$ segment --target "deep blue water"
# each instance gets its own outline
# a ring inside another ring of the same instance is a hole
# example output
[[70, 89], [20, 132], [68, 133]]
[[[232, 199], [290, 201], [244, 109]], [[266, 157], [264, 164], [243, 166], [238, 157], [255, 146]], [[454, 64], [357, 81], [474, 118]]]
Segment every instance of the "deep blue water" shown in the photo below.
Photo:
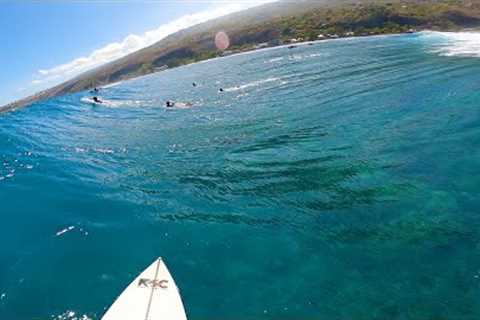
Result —
[[[125, 286], [159, 255], [164, 258], [180, 288], [189, 319], [339, 319], [478, 319], [480, 315], [480, 58], [452, 50], [466, 44], [437, 33], [330, 41], [292, 49], [282, 48], [223, 58], [170, 70], [107, 88], [101, 94], [109, 106], [94, 106], [82, 101], [89, 93], [62, 96], [0, 117], [0, 320], [49, 319], [98, 319]], [[191, 109], [166, 110], [163, 106], [166, 99], [194, 103]]]

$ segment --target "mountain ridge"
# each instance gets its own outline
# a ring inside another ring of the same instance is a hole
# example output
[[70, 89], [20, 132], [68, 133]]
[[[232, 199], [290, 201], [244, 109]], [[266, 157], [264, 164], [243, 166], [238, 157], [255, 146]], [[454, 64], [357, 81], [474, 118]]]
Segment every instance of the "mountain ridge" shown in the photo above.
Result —
[[413, 29], [418, 30], [427, 29], [447, 31], [456, 31], [466, 28], [480, 26], [480, 0], [462, 1], [458, 0], [392, 0], [388, 1], [358, 0], [338, 0], [334, 1], [322, 0], [303, 0], [295, 2], [282, 1], [266, 4], [243, 11], [234, 13], [181, 30], [168, 36], [152, 45], [78, 75], [71, 79], [53, 87], [1, 107], [0, 112], [11, 111], [45, 99], [126, 80], [153, 73], [165, 67], [172, 68], [182, 65], [220, 56], [225, 53], [220, 51], [215, 47], [213, 38], [218, 31], [225, 31], [230, 37], [232, 45], [228, 53], [239, 52], [256, 49], [259, 44], [271, 46], [287, 43], [293, 39], [306, 40], [316, 40], [319, 36], [328, 37], [360, 36], [408, 32]]

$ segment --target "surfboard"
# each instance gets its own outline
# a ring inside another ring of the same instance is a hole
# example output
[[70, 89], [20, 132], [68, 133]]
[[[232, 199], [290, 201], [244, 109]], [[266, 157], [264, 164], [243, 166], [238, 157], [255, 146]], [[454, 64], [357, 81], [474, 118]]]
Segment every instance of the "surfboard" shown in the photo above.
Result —
[[187, 320], [186, 315], [179, 291], [171, 275], [162, 259], [158, 258], [133, 281], [123, 292], [111, 306], [102, 318], [103, 320]]

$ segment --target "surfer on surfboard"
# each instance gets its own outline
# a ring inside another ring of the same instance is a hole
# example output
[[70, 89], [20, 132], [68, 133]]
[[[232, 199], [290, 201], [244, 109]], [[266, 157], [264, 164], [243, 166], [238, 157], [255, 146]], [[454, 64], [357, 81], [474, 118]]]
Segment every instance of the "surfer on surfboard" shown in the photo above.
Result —
[[93, 99], [92, 100], [96, 103], [102, 104], [104, 102], [102, 101], [96, 96], [95, 96], [91, 98]]

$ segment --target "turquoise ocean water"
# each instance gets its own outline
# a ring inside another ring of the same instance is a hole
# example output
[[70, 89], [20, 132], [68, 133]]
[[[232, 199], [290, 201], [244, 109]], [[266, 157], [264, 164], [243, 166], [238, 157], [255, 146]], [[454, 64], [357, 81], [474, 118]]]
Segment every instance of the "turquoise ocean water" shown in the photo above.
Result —
[[[98, 319], [125, 286], [159, 255], [164, 258], [180, 288], [189, 319], [326, 319], [479, 319], [480, 313], [480, 60], [475, 35], [423, 33], [419, 34], [329, 41], [292, 49], [282, 48], [223, 58], [170, 70], [112, 86], [100, 92], [109, 105], [96, 107], [85, 102], [86, 92], [53, 99], [0, 117], [0, 320]], [[168, 110], [163, 107], [165, 99], [193, 103], [193, 108]]]

